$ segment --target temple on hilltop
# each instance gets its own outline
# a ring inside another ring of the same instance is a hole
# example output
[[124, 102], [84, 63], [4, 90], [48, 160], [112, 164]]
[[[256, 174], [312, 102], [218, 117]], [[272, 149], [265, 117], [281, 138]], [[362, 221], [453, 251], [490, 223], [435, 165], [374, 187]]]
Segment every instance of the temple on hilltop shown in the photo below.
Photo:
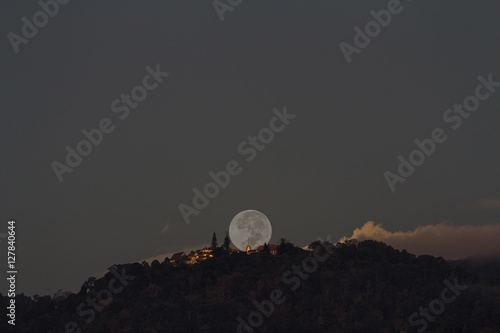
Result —
[[256, 250], [252, 250], [249, 244], [249, 240], [246, 248], [246, 253], [249, 254], [258, 252]]
[[181, 261], [182, 261], [188, 264], [193, 264], [213, 257], [212, 250], [210, 249], [205, 249], [201, 250], [193, 251], [189, 254], [184, 253], [186, 252], [179, 252], [174, 254], [170, 260], [170, 263], [175, 264], [176, 264]]
[[[269, 244], [267, 245], [269, 250], [269, 251], [272, 255], [276, 255], [278, 251], [278, 245]], [[259, 252], [263, 250], [264, 249], [264, 245], [260, 245], [256, 250], [256, 252]]]
[[[258, 246], [256, 250], [252, 250], [248, 241], [247, 245], [246, 250], [245, 252], [248, 254], [260, 252], [264, 250], [265, 246], [265, 245]], [[272, 255], [276, 255], [278, 251], [278, 245], [268, 244], [267, 245], [269, 251]]]
[[[191, 253], [187, 254], [183, 252], [174, 253], [170, 259], [170, 263], [176, 265], [182, 262], [189, 264], [194, 264], [207, 259], [215, 257], [214, 256], [213, 250], [205, 248], [201, 250], [191, 251]], [[229, 253], [232, 254], [242, 252], [247, 254], [251, 254], [256, 253], [263, 251], [266, 245], [262, 245], [258, 246], [256, 250], [252, 250], [248, 239], [246, 250], [244, 251], [240, 251], [237, 249], [231, 249]], [[270, 254], [277, 255], [278, 249], [278, 245], [267, 244]]]
[[174, 263], [178, 260], [179, 260], [185, 256], [185, 252], [181, 251], [183, 252], [180, 252], [173, 254], [170, 260], [170, 263]]

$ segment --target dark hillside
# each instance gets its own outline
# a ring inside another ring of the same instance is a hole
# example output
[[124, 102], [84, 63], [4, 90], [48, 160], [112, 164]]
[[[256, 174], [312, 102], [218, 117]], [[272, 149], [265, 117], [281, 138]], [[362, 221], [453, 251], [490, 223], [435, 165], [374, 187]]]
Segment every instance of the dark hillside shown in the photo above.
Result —
[[[16, 320], [16, 332], [66, 332], [97, 332], [235, 332], [242, 321], [252, 324], [254, 332], [353, 332], [416, 332], [426, 330], [431, 332], [500, 332], [500, 283], [498, 279], [486, 279], [466, 268], [450, 266], [444, 259], [430, 256], [416, 256], [375, 241], [364, 241], [337, 245], [315, 242], [309, 246], [316, 251], [305, 251], [287, 243], [280, 245], [278, 254], [274, 256], [265, 251], [248, 255], [244, 253], [229, 254], [221, 250], [216, 251], [215, 257], [193, 265], [179, 262], [175, 265], [166, 260], [162, 263], [116, 265], [101, 279], [86, 281], [79, 293], [52, 298], [39, 296], [34, 300], [27, 297], [18, 296], [18, 316]], [[452, 284], [468, 286], [465, 290], [457, 289], [451, 291], [444, 280]], [[130, 275], [121, 285], [117, 276]], [[108, 304], [96, 304], [93, 300], [96, 296]], [[2, 307], [6, 306], [7, 297], [1, 297]], [[112, 300], [106, 300], [106, 294], [112, 295]], [[278, 298], [281, 304], [271, 303]]]

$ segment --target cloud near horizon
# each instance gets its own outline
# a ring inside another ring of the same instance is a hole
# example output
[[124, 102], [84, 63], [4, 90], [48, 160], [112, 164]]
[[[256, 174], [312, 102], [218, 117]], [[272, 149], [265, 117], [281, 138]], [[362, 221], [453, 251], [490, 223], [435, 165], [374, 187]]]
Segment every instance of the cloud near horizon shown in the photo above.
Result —
[[381, 224], [376, 224], [372, 221], [368, 221], [360, 228], [356, 228], [351, 237], [343, 237], [340, 241], [353, 238], [360, 240], [372, 239], [383, 242], [400, 250], [406, 249], [410, 253], [417, 255], [428, 254], [436, 256], [440, 256], [446, 259], [462, 259], [473, 256], [483, 256], [500, 254], [500, 224], [490, 225], [470, 226], [472, 225], [456, 226], [445, 224], [419, 226], [412, 231], [402, 231], [392, 232], [383, 228]]
[[475, 204], [469, 206], [465, 206], [466, 209], [474, 210], [478, 210], [482, 211], [487, 210], [496, 210], [500, 209], [500, 198], [486, 198], [488, 199], [484, 199], [476, 201]]

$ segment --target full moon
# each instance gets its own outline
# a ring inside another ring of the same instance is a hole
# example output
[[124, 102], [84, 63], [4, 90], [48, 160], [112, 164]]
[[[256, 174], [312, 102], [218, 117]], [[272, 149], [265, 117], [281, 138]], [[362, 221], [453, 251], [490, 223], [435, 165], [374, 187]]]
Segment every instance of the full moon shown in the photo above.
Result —
[[240, 251], [245, 251], [246, 249], [248, 241], [252, 250], [254, 250], [259, 246], [270, 242], [272, 231], [272, 227], [268, 218], [261, 212], [254, 210], [246, 210], [237, 214], [232, 220], [229, 227], [229, 235], [232, 242]]

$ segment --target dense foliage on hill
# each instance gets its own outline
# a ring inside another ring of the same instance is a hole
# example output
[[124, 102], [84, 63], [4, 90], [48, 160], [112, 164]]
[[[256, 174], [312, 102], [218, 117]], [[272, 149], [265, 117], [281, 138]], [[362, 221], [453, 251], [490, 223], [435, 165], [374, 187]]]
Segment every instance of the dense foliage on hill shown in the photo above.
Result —
[[458, 260], [447, 260], [451, 267], [461, 267], [477, 273], [482, 277], [496, 281], [500, 278], [500, 254], [494, 256], [474, 257]]
[[[193, 265], [183, 263], [171, 264], [168, 258], [162, 263], [114, 265], [103, 278], [87, 280], [78, 294], [30, 298], [19, 294], [17, 302], [16, 332], [96, 332], [179, 332], [237, 332], [240, 324], [240, 332], [284, 332], [288, 333], [321, 332], [424, 332], [500, 332], [500, 277], [484, 279], [480, 275], [459, 266], [452, 267], [443, 259], [425, 255], [418, 257], [375, 241], [351, 242], [346, 244], [312, 243], [310, 247], [313, 251], [305, 251], [285, 242], [280, 245], [276, 257], [265, 251], [249, 255], [243, 253], [229, 254], [221, 248], [217, 249], [215, 257]], [[0, 302], [3, 308], [7, 307], [8, 297], [2, 296]], [[3, 321], [0, 331], [6, 332], [10, 329]], [[97, 305], [96, 297], [104, 301]]]

